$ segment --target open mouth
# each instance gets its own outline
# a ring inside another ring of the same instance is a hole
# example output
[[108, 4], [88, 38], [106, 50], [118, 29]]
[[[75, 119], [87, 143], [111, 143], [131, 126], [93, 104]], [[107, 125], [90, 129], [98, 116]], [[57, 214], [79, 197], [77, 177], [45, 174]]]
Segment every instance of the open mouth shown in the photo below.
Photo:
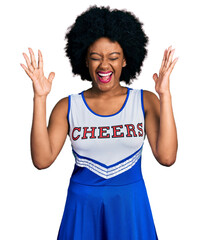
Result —
[[99, 71], [98, 73], [97, 71], [97, 74], [99, 81], [103, 83], [107, 83], [110, 82], [110, 81], [112, 77], [113, 72], [111, 71], [107, 72], [103, 72]]

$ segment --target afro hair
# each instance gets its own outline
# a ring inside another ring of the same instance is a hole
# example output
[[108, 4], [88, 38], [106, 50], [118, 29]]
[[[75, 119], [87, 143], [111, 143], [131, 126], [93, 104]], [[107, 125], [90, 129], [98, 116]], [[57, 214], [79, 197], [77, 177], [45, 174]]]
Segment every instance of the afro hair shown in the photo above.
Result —
[[120, 77], [120, 81], [124, 81], [128, 84], [130, 84], [131, 80], [135, 79], [140, 72], [144, 59], [147, 55], [147, 51], [146, 46], [148, 42], [148, 38], [145, 34], [142, 28], [142, 24], [136, 16], [132, 13], [125, 10], [119, 10], [115, 9], [111, 11], [109, 7], [101, 7], [93, 6], [76, 18], [75, 22], [68, 30], [65, 36], [65, 40], [68, 40], [65, 48], [66, 56], [69, 57], [72, 68], [72, 72], [76, 75], [80, 75], [81, 79], [84, 80], [92, 81], [90, 76], [89, 71], [86, 65], [86, 58], [88, 47], [98, 39], [102, 37], [106, 37], [114, 42], [118, 42], [123, 50], [127, 65], [123, 67], [122, 72]]

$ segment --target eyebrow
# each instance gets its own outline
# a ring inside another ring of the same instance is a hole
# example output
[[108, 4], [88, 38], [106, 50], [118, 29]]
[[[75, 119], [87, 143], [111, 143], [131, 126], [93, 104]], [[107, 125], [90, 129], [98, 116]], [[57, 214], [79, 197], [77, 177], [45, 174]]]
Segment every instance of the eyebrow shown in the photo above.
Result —
[[120, 55], [120, 52], [113, 52], [108, 55], [116, 54]]
[[[91, 56], [96, 54], [97, 55], [101, 56], [102, 55], [96, 52], [91, 52], [90, 55]], [[111, 55], [116, 54], [120, 55], [120, 52], [113, 52], [108, 55]]]

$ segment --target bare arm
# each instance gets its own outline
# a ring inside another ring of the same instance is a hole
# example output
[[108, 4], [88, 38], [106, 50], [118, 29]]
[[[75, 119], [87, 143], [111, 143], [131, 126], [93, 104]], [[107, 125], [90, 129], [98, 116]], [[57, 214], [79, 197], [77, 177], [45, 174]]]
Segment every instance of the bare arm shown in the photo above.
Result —
[[175, 51], [170, 48], [164, 52], [164, 56], [159, 74], [159, 76], [155, 73], [153, 77], [156, 84], [156, 91], [159, 95], [159, 99], [152, 93], [144, 90], [144, 105], [146, 112], [146, 120], [145, 118], [146, 126], [146, 131], [148, 138], [150, 144], [154, 155], [160, 164], [167, 166], [171, 166], [176, 160], [177, 148], [177, 132], [173, 113], [171, 97], [169, 86], [169, 78], [177, 60], [176, 58], [172, 63], [172, 58]]
[[144, 99], [145, 117], [146, 132], [153, 154], [160, 164], [167, 166], [171, 166], [175, 162], [176, 158], [177, 150], [177, 133], [176, 129], [175, 122], [173, 115], [171, 99], [169, 96], [159, 100], [156, 95], [148, 91], [144, 91], [144, 96], [143, 94]]
[[31, 63], [28, 57], [25, 53], [23, 54], [27, 64], [27, 68], [23, 63], [21, 65], [33, 82], [34, 98], [33, 117], [31, 133], [31, 154], [33, 163], [35, 167], [39, 169], [43, 169], [49, 167], [53, 163], [60, 151], [63, 145], [67, 135], [68, 129], [67, 115], [68, 107], [68, 98], [61, 99], [56, 105], [53, 110], [51, 114], [48, 127], [46, 123], [46, 102], [47, 96], [51, 89], [53, 77], [56, 75], [52, 72], [50, 73], [48, 79], [44, 76], [43, 69], [43, 60], [42, 55], [40, 51], [38, 53], [39, 56], [38, 67], [37, 66], [34, 54], [32, 50], [33, 49], [29, 49], [31, 59]]
[[33, 119], [31, 133], [31, 153], [34, 166], [39, 169], [43, 169], [48, 167], [54, 162], [61, 150], [67, 137], [68, 129], [67, 113], [68, 109], [68, 98], [63, 98], [57, 103], [52, 111], [49, 121], [48, 128], [46, 122], [46, 98], [34, 98], [34, 102]]

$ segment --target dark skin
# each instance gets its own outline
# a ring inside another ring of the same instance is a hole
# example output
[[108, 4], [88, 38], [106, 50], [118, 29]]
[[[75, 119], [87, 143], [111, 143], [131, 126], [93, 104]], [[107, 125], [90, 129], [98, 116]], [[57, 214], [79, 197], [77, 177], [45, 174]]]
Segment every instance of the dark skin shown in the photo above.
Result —
[[[68, 97], [61, 99], [54, 107], [50, 116], [48, 126], [46, 126], [46, 99], [51, 89], [52, 83], [55, 73], [50, 73], [48, 79], [43, 75], [43, 60], [41, 51], [38, 52], [39, 58], [39, 62], [37, 66], [33, 50], [29, 49], [31, 61], [25, 53], [23, 54], [27, 63], [27, 67], [21, 63], [21, 65], [33, 82], [34, 98], [34, 103], [33, 120], [31, 134], [31, 151], [33, 163], [38, 169], [43, 169], [48, 167], [54, 162], [62, 148], [66, 139], [68, 132], [68, 123], [67, 119], [68, 105]], [[123, 67], [126, 67], [126, 61], [121, 47], [117, 42], [113, 42], [106, 38], [100, 38], [89, 47], [87, 55], [86, 64], [89, 70], [92, 80], [92, 87], [83, 92], [85, 99], [89, 107], [96, 113], [102, 115], [110, 115], [119, 111], [123, 105], [127, 94], [127, 88], [120, 85], [119, 78]], [[177, 147], [177, 133], [173, 115], [170, 90], [169, 85], [169, 77], [178, 59], [172, 60], [174, 52], [171, 47], [165, 51], [159, 74], [154, 74], [153, 78], [155, 82], [155, 89], [159, 96], [159, 100], [153, 92], [144, 91], [143, 97], [144, 99], [145, 121], [145, 131], [149, 141], [154, 156], [161, 165], [170, 166], [176, 161]], [[107, 83], [100, 82], [97, 73], [111, 71], [112, 75], [111, 81]]]

